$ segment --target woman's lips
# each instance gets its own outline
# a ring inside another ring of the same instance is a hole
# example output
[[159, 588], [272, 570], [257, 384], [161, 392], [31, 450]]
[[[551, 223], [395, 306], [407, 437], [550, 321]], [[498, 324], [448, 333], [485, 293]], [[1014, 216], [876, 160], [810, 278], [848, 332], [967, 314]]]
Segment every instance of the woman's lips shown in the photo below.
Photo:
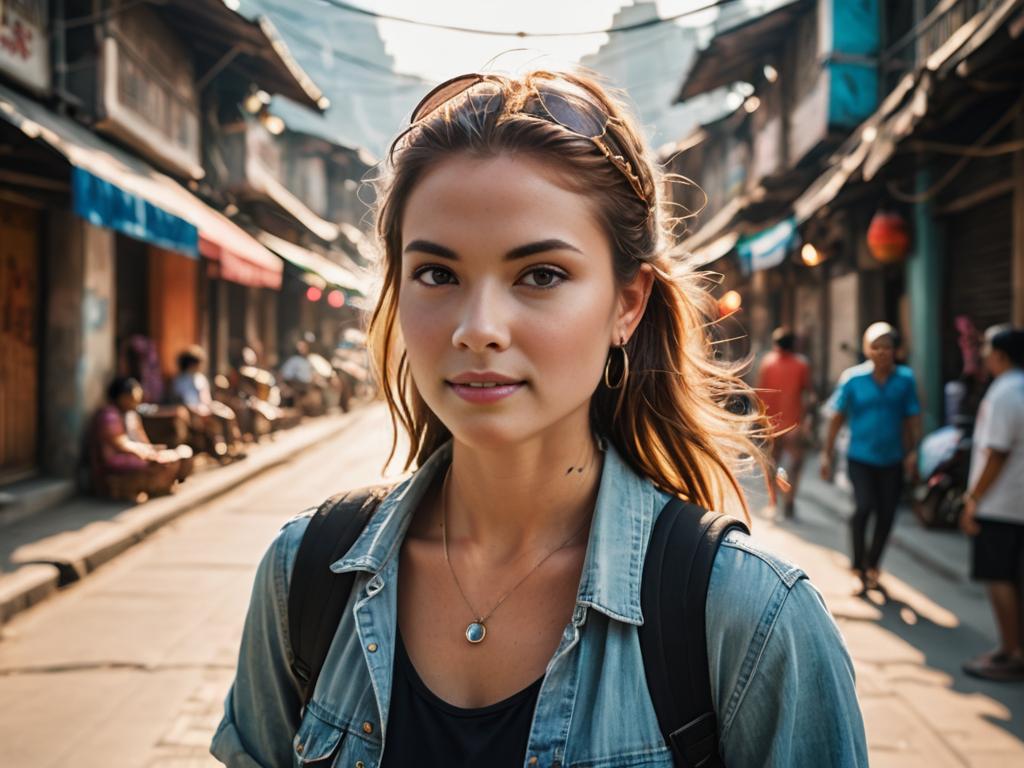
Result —
[[463, 399], [471, 403], [486, 404], [494, 403], [510, 396], [525, 386], [525, 382], [500, 382], [475, 384], [447, 382], [454, 393]]

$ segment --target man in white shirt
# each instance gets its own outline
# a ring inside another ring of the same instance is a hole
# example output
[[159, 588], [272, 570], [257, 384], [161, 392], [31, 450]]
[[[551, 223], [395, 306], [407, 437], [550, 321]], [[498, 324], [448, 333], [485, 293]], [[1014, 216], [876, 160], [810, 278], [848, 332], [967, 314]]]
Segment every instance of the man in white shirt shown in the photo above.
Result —
[[1003, 681], [1024, 681], [1024, 628], [1022, 624], [1022, 581], [1024, 577], [1024, 330], [997, 325], [986, 332], [982, 353], [994, 380], [980, 405], [975, 428], [968, 491], [965, 495], [960, 527], [973, 538], [972, 578], [986, 583], [1000, 637], [1000, 647], [964, 663], [964, 671], [974, 676]]

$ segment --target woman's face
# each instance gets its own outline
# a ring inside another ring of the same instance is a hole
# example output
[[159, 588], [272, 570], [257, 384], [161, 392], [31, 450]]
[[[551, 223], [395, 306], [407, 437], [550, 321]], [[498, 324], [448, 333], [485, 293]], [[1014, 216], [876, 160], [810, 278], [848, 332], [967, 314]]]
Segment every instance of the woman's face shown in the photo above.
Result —
[[642, 314], [652, 277], [645, 268], [631, 285], [620, 289], [614, 278], [611, 245], [587, 198], [564, 188], [556, 174], [531, 157], [502, 155], [485, 159], [462, 155], [443, 160], [418, 182], [407, 202], [402, 223], [402, 260], [399, 293], [399, 322], [413, 379], [424, 401], [460, 441], [470, 444], [516, 443], [571, 424], [586, 426], [590, 399], [602, 376], [610, 347], [629, 337]]

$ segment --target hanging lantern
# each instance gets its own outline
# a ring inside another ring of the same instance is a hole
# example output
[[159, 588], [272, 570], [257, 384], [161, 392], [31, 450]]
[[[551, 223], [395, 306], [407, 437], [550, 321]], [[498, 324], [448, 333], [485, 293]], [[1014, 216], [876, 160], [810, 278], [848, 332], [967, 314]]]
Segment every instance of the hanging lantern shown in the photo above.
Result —
[[869, 250], [877, 260], [885, 264], [897, 263], [903, 260], [910, 248], [910, 236], [905, 219], [897, 212], [879, 209], [873, 217], [869, 225], [867, 235], [867, 242]]
[[346, 301], [344, 293], [338, 289], [334, 289], [329, 292], [327, 296], [327, 303], [333, 308], [340, 308], [344, 306]]
[[323, 289], [312, 285], [307, 288], [305, 296], [306, 296], [307, 300], [314, 303], [320, 301], [323, 294]]

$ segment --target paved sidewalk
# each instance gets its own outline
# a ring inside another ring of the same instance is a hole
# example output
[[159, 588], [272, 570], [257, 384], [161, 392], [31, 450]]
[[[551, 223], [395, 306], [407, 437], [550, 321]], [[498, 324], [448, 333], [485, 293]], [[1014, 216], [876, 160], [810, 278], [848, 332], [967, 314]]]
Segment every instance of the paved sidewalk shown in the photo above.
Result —
[[255, 476], [338, 434], [351, 422], [352, 414], [332, 414], [307, 421], [260, 444], [247, 446], [247, 458], [222, 467], [215, 467], [192, 476], [171, 495], [136, 504], [79, 496], [57, 506], [0, 528], [0, 626], [16, 614], [50, 596], [59, 588], [82, 578], [186, 512], [241, 485]]
[[995, 645], [995, 627], [983, 588], [968, 579], [969, 543], [960, 533], [922, 529], [908, 509], [901, 510], [883, 565], [882, 581], [888, 594], [873, 593], [866, 598], [852, 596], [847, 521], [853, 505], [845, 491], [817, 478], [817, 466], [807, 466], [801, 484], [795, 521], [777, 520], [766, 507], [766, 494], [752, 483], [747, 483], [754, 512], [754, 533], [766, 546], [801, 566], [821, 591], [846, 640], [856, 669], [859, 696], [864, 714], [872, 766], [939, 768], [946, 766], [1024, 766], [1024, 685], [987, 682], [964, 675], [961, 662]]

